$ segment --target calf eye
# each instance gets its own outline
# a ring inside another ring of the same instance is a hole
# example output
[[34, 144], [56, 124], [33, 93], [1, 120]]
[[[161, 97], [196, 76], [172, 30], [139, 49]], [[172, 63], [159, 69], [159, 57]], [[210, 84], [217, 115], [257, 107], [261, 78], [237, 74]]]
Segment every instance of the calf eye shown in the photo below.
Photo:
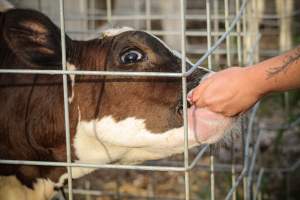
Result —
[[121, 60], [123, 64], [127, 64], [134, 63], [141, 61], [143, 58], [143, 54], [136, 50], [130, 50], [126, 52], [121, 55]]

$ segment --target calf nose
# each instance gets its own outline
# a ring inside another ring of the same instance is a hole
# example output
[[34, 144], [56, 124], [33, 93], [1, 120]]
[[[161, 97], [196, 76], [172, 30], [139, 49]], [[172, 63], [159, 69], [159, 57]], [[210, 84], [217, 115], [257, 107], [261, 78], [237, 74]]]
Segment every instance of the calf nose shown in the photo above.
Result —
[[[200, 68], [198, 69], [196, 69], [192, 74], [187, 77], [187, 88], [188, 98], [190, 93], [198, 84], [199, 84], [203, 77], [209, 73], [209, 72]], [[183, 94], [181, 94], [178, 100], [176, 108], [176, 112], [178, 115], [182, 115], [183, 106], [182, 101], [183, 103], [182, 95]], [[187, 67], [187, 71], [188, 70], [192, 67], [192, 64], [188, 62], [186, 63]], [[188, 108], [192, 107], [191, 106], [190, 102], [188, 100]]]
[[203, 77], [209, 73], [201, 69], [196, 69], [187, 79], [187, 91], [188, 93], [199, 84]]

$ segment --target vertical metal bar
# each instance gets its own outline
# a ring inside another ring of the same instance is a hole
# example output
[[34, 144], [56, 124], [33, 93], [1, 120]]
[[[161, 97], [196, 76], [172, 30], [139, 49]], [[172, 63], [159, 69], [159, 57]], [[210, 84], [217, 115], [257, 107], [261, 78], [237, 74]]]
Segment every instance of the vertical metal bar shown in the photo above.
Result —
[[264, 168], [261, 168], [259, 172], [256, 184], [256, 192], [254, 198], [254, 200], [258, 199], [257, 198], [261, 193], [260, 188], [262, 180], [264, 173]]
[[[247, 34], [246, 30], [247, 28], [246, 24], [247, 20], [246, 19], [247, 11], [247, 7], [246, 7], [243, 14], [242, 21], [243, 40], [243, 65], [246, 65], [247, 59], [247, 48], [246, 50], [247, 44], [246, 46], [247, 40]], [[246, 154], [246, 150], [245, 146], [246, 142], [245, 134], [247, 133], [246, 128], [246, 117], [243, 117], [242, 122], [242, 140], [243, 146], [242, 144], [243, 152], [243, 167], [245, 167]], [[244, 175], [243, 180], [243, 199], [247, 198], [246, 197], [247, 189], [247, 179]]]
[[[247, 128], [247, 134], [245, 144], [245, 154], [244, 167], [246, 170], [246, 172], [244, 178], [244, 199], [247, 200], [249, 199], [249, 192], [247, 185], [248, 187], [248, 180], [249, 168], [251, 163], [249, 160], [250, 157], [249, 152], [251, 140], [253, 136], [253, 129], [254, 119], [256, 115], [257, 109], [259, 108], [260, 102], [257, 102], [253, 108], [250, 114], [249, 120]], [[253, 56], [252, 59], [250, 62], [254, 61], [253, 60]]]
[[[247, 132], [246, 129], [246, 116], [243, 116], [241, 120], [241, 127], [242, 125], [241, 129], [242, 131], [241, 135], [242, 133], [241, 138], [242, 145], [243, 161], [243, 168], [245, 167], [244, 162], [245, 164], [245, 158], [246, 160], [245, 155], [245, 133]], [[246, 181], [244, 176], [243, 178], [243, 199], [245, 198], [246, 186]]]
[[[206, 18], [207, 32], [207, 48], [210, 49], [211, 47], [211, 42], [212, 44], [211, 39], [211, 11], [210, 13], [211, 5], [210, 0], [206, 0], [206, 12], [207, 20]], [[208, 57], [208, 69], [211, 70], [212, 70], [212, 57], [210, 54]]]
[[[63, 85], [64, 105], [64, 115], [65, 125], [66, 145], [67, 159], [67, 163], [71, 163], [72, 162], [71, 155], [71, 147], [70, 134], [69, 115], [68, 94], [67, 75], [63, 74]], [[62, 69], [65, 70], [67, 69], [66, 64], [66, 48], [65, 35], [64, 14], [64, 0], [60, 0], [60, 15], [61, 35], [61, 41], [62, 61]], [[72, 185], [72, 169], [71, 167], [67, 167], [68, 179], [68, 192], [69, 200], [73, 200]]]
[[[91, 186], [90, 182], [91, 181], [87, 180], [84, 182], [84, 186], [85, 190], [89, 191], [91, 189], [90, 185]], [[91, 200], [92, 198], [91, 194], [88, 194], [88, 192], [85, 196], [85, 200]]]
[[150, 19], [151, 15], [151, 2], [150, 0], [146, 0], [145, 5], [146, 3], [145, 7], [146, 5], [146, 29], [147, 31], [151, 30], [151, 17]]
[[[96, 12], [95, 8], [96, 8], [95, 0], [90, 0], [89, 9], [91, 9], [92, 13], [93, 18], [95, 15], [96, 17]], [[90, 22], [91, 28], [93, 31], [96, 31], [96, 20], [92, 20], [92, 22]], [[87, 15], [88, 17], [88, 14]]]
[[[228, 67], [231, 66], [231, 62], [230, 47], [230, 32], [226, 38], [226, 55], [227, 65]], [[229, 27], [229, 7], [228, 0], [224, 0], [225, 16], [225, 31], [228, 31]]]
[[[235, 165], [235, 156], [234, 141], [233, 143], [234, 139], [232, 136], [231, 149], [231, 161], [232, 159], [231, 166], [231, 178], [232, 186], [233, 188], [236, 183], [236, 175], [235, 172], [236, 174], [235, 170], [236, 172]], [[236, 189], [233, 193], [232, 198], [234, 200], [236, 200], [236, 195], [237, 197]]]
[[[207, 35], [207, 48], [210, 49], [211, 47], [211, 11], [210, 13], [211, 5], [210, 0], [206, 0], [206, 17]], [[215, 187], [214, 178], [215, 180], [214, 173], [214, 156], [211, 149], [210, 154], [210, 186], [211, 192], [210, 199], [213, 200], [215, 199]], [[211, 70], [212, 70], [212, 58], [210, 54], [208, 57], [208, 69]]]
[[[207, 49], [210, 49], [211, 47], [211, 15], [210, 10], [211, 6], [210, 4], [210, 0], [206, 0], [206, 21], [207, 37]], [[211, 70], [212, 70], [212, 68], [211, 55], [209, 55], [207, 59], [208, 59], [208, 69]]]
[[38, 10], [42, 12], [42, 5], [41, 0], [38, 0]]
[[243, 40], [243, 64], [245, 65], [247, 61], [247, 52], [246, 45], [247, 39], [246, 39], [248, 36], [246, 30], [247, 32], [247, 23], [246, 25], [247, 21], [246, 19], [247, 13], [247, 8], [245, 8], [242, 19], [242, 24]]
[[[253, 175], [253, 171], [255, 166], [255, 162], [257, 155], [259, 151], [259, 147], [261, 139], [261, 132], [259, 131], [257, 136], [255, 146], [253, 148], [252, 158], [250, 166], [248, 172], [248, 177], [249, 175], [248, 182], [248, 190], [249, 192], [252, 191], [251, 184], [252, 186]], [[251, 196], [253, 197], [252, 193]], [[251, 197], [250, 199], [252, 199]]]
[[[213, 8], [214, 14], [214, 31], [215, 33], [219, 33], [219, 0], [214, 0], [214, 10]], [[215, 57], [215, 63], [218, 64], [220, 60], [220, 55], [216, 53], [214, 57]], [[218, 37], [216, 34], [214, 37], [214, 41], [215, 43], [218, 39]]]
[[111, 0], [106, 0], [106, 7], [107, 11], [106, 9], [107, 13], [107, 21], [111, 26], [112, 20], [112, 9]]
[[212, 197], [209, 199], [214, 200], [215, 198], [215, 181], [214, 166], [214, 156], [211, 148], [210, 153], [210, 181], [211, 185], [210, 183], [211, 188], [210, 186], [211, 193], [210, 197]]
[[[188, 143], [188, 133], [187, 104], [187, 100], [186, 102], [187, 96], [187, 78], [183, 76], [182, 79], [182, 89], [183, 103], [184, 133], [184, 166], [185, 170], [184, 174], [185, 180], [185, 200], [189, 200], [190, 198], [190, 190], [189, 173], [188, 168], [189, 164]], [[186, 0], [180, 0], [180, 8], [181, 28], [181, 49], [182, 59], [181, 57], [182, 65], [182, 73], [186, 73], [186, 38], [185, 33], [186, 25], [185, 18]]]
[[150, 175], [150, 182], [148, 183], [147, 190], [148, 195], [146, 195], [150, 198], [148, 199], [154, 199], [155, 197], [155, 173], [152, 173], [151, 177]]
[[[139, 0], [134, 0], [133, 5], [134, 15], [140, 15], [140, 7], [141, 1]], [[136, 18], [132, 21], [134, 21], [133, 25], [135, 29], [140, 29], [140, 19]]]
[[[258, 10], [258, 8], [257, 1], [259, 0], [252, 0], [252, 19], [254, 20], [253, 23], [255, 24], [254, 29], [252, 35], [252, 44], [256, 41], [257, 35], [259, 32], [259, 25], [260, 21], [259, 18], [261, 14]], [[258, 62], [259, 60], [259, 48], [256, 48], [255, 51], [254, 62]]]
[[[231, 152], [232, 150], [232, 155], [231, 172], [231, 176], [232, 188], [236, 183], [234, 160], [234, 143], [232, 139]], [[229, 4], [228, 0], [224, 0], [224, 6], [225, 12], [224, 10], [225, 20], [225, 31], [228, 31], [229, 27]], [[226, 57], [227, 67], [230, 67], [231, 65], [230, 45], [230, 33], [226, 38]], [[236, 200], [236, 191], [235, 189], [232, 195], [232, 199], [235, 200]], [[238, 21], [237, 23], [239, 23]]]
[[[241, 66], [242, 64], [242, 56], [241, 41], [241, 24], [240, 19], [237, 23], [236, 27], [237, 35], [237, 51], [238, 65]], [[238, 14], [240, 7], [240, 0], [236, 0], [236, 4], [235, 2], [236, 8], [236, 15]]]
[[114, 199], [120, 200], [121, 198], [121, 190], [120, 192], [121, 182], [120, 184], [121, 180], [120, 182], [120, 176], [118, 176], [116, 182], [116, 198]]
[[[279, 39], [283, 41], [281, 42], [280, 43], [280, 47], [281, 51], [285, 51], [290, 49], [291, 47], [291, 43], [289, 39], [290, 35], [288, 31], [290, 31], [289, 20], [287, 16], [289, 16], [291, 11], [289, 4], [294, 4], [290, 1], [286, 1], [286, 3], [283, 3], [283, 12], [281, 16], [280, 14], [280, 21], [281, 29], [285, 28], [286, 30], [284, 32], [280, 31], [280, 34], [284, 34], [282, 40], [281, 38]], [[289, 94], [290, 93], [286, 92], [284, 94], [284, 107], [286, 115], [288, 116], [290, 112], [290, 105], [289, 98], [290, 100]], [[284, 24], [286, 24], [286, 26], [284, 27], [281, 26]], [[277, 2], [277, 6], [279, 5]]]

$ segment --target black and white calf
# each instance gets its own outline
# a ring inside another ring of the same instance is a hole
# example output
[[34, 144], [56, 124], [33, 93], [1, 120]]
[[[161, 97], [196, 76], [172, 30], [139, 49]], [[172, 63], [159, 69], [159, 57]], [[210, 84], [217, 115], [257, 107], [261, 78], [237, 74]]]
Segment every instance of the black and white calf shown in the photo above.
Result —
[[[183, 151], [184, 138], [180, 105], [182, 101], [181, 96], [181, 79], [174, 78], [95, 76], [70, 75], [69, 80], [69, 86], [70, 124], [73, 162], [102, 163], [139, 163], [147, 160], [163, 158]], [[62, 75], [8, 74], [0, 74], [0, 159], [50, 161], [66, 162], [66, 160]], [[181, 72], [181, 59], [157, 38], [150, 34], [145, 32], [126, 29], [118, 29], [104, 32], [101, 37], [87, 41], [75, 41], [66, 36], [67, 66], [69, 70], [83, 70], [157, 72]], [[0, 69], [61, 69], [61, 51], [60, 30], [46, 16], [39, 12], [31, 10], [14, 9], [0, 14]], [[66, 176], [66, 170], [62, 167], [50, 167], [15, 165], [0, 165], [0, 199], [20, 199], [19, 194], [24, 198], [27, 194], [27, 199], [50, 199], [53, 194], [54, 185], [61, 186]], [[204, 110], [198, 110], [192, 107], [189, 111], [190, 127], [191, 127], [189, 139], [190, 147], [203, 143], [211, 143], [220, 139], [231, 127], [234, 121]], [[90, 172], [91, 169], [73, 168], [73, 177], [77, 178]], [[199, 122], [193, 125], [194, 115], [198, 115]], [[189, 83], [196, 82], [189, 77]], [[204, 131], [192, 131], [196, 128]]]

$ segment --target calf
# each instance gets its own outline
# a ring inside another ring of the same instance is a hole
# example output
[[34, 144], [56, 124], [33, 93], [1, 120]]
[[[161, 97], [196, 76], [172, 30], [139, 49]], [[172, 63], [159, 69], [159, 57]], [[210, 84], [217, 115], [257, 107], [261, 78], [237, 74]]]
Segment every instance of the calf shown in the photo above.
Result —
[[[96, 76], [70, 75], [68, 87], [69, 99], [70, 130], [72, 149], [72, 162], [103, 163], [139, 163], [146, 160], [159, 159], [173, 154], [182, 152], [184, 139], [181, 110], [181, 79], [173, 78]], [[0, 159], [47, 161], [66, 162], [64, 107], [62, 80], [62, 75], [6, 74], [0, 74], [0, 103], [2, 107], [0, 115]], [[156, 37], [145, 32], [124, 29], [103, 32], [101, 37], [87, 41], [75, 41], [66, 36], [66, 54], [68, 70], [81, 70], [139, 72], [181, 72], [181, 60], [178, 56]], [[61, 69], [61, 47], [60, 30], [46, 16], [39, 12], [31, 10], [14, 9], [0, 14], [0, 69], [23, 69], [56, 70]], [[33, 189], [37, 192], [29, 198], [41, 199], [37, 196], [40, 191], [47, 191], [47, 199], [52, 196], [54, 185], [61, 187], [66, 177], [66, 171], [64, 167], [50, 167], [19, 165], [0, 165], [0, 175], [5, 176], [16, 175], [8, 181], [13, 185], [20, 187]], [[232, 123], [231, 119], [224, 118], [215, 114], [191, 108], [189, 112], [191, 130], [189, 138], [190, 147], [203, 143], [209, 143], [214, 142], [223, 136], [225, 129], [229, 129]], [[204, 117], [209, 116], [209, 120], [198, 123], [203, 129], [203, 133], [195, 132], [194, 114]], [[73, 168], [73, 177], [77, 178], [91, 171], [91, 169]], [[189, 78], [188, 82], [195, 82]]]

